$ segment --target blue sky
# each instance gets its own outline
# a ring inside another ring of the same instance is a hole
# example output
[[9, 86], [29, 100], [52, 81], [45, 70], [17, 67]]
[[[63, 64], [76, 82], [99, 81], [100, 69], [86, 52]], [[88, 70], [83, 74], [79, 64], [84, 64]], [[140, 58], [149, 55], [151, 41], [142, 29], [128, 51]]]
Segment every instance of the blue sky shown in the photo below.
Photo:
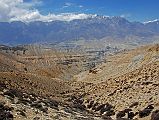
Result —
[[[85, 19], [95, 14], [109, 16], [121, 16], [131, 21], [137, 21], [144, 22], [153, 20], [159, 18], [159, 0], [0, 0], [0, 21], [2, 22], [21, 21], [25, 22], [38, 21], [43, 21], [47, 22], [57, 20], [69, 21], [75, 19]], [[63, 14], [63, 13], [67, 13], [68, 14]]]
[[122, 16], [132, 21], [146, 21], [155, 19], [159, 18], [159, 0], [42, 0], [43, 3], [39, 6], [35, 7], [43, 14], [54, 13], [56, 14], [61, 13], [71, 12], [76, 13], [84, 13], [95, 14], [111, 16]]

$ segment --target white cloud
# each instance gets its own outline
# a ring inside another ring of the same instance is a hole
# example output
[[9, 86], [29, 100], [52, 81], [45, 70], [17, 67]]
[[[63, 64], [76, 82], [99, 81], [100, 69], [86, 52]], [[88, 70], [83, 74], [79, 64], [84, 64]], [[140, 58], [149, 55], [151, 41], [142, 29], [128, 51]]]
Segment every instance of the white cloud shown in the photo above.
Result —
[[[92, 15], [85, 14], [81, 13], [81, 14], [68, 13], [54, 14], [43, 15], [39, 12], [40, 11], [34, 8], [34, 7], [38, 5], [42, 5], [42, 2], [39, 0], [32, 0], [31, 2], [27, 3], [22, 0], [0, 0], [0, 21], [6, 22], [17, 21], [29, 22], [36, 21], [41, 21], [48, 22], [57, 20], [66, 21], [70, 21], [76, 19], [85, 19], [89, 17], [92, 17]], [[70, 3], [65, 4], [68, 6], [72, 4]]]
[[63, 8], [67, 8], [73, 6], [75, 4], [71, 3], [68, 3], [68, 2], [64, 4]]
[[83, 5], [79, 5], [74, 3], [67, 2], [63, 5], [62, 9], [69, 8], [70, 7], [83, 8], [84, 6]]
[[36, 11], [33, 11], [27, 14], [17, 17], [12, 18], [11, 21], [19, 21], [19, 20], [24, 22], [28, 22], [37, 21], [49, 22], [57, 20], [64, 21], [69, 21], [77, 19], [85, 19], [89, 17], [92, 17], [92, 15], [82, 14], [84, 13], [79, 14], [69, 13], [62, 13], [57, 15], [55, 14], [49, 14], [45, 16], [40, 14], [39, 11], [35, 10]]
[[77, 7], [82, 8], [85, 6], [80, 5]]

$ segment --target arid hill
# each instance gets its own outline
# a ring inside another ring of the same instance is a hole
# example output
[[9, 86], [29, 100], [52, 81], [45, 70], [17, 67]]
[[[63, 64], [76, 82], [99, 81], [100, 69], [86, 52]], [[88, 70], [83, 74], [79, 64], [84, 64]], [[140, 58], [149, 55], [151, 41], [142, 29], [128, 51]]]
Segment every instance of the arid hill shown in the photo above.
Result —
[[24, 119], [32, 119], [36, 120], [41, 119], [58, 119], [67, 120], [71, 119], [80, 120], [103, 120], [101, 119], [110, 120], [158, 120], [159, 112], [159, 59], [159, 44], [154, 45], [150, 45], [131, 50], [126, 50], [106, 57], [102, 63], [96, 65], [88, 64], [91, 56], [85, 53], [81, 54], [77, 53], [60, 52], [52, 49], [40, 48], [32, 46], [25, 46], [26, 50], [25, 52], [20, 50], [14, 51], [8, 50], [1, 50], [0, 55], [0, 108], [0, 115], [4, 118], [19, 120]]
[[[130, 51], [126, 51], [113, 56], [109, 56], [106, 60], [107, 62], [102, 64], [91, 70], [87, 71], [75, 76], [75, 81], [72, 85], [77, 87], [75, 92], [73, 92], [73, 95], [77, 95], [78, 92], [80, 97], [80, 95], [84, 95], [82, 99], [84, 100], [83, 104], [88, 107], [90, 111], [99, 113], [94, 109], [100, 104], [106, 104], [108, 103], [114, 106], [114, 111], [117, 113], [113, 115], [114, 120], [117, 115], [118, 111], [123, 111], [131, 108], [131, 112], [138, 114], [133, 117], [145, 120], [150, 120], [150, 116], [148, 117], [141, 118], [142, 116], [137, 113], [150, 105], [154, 106], [154, 110], [159, 108], [159, 66], [159, 45], [147, 46], [141, 47]], [[130, 107], [134, 104], [134, 107]]]

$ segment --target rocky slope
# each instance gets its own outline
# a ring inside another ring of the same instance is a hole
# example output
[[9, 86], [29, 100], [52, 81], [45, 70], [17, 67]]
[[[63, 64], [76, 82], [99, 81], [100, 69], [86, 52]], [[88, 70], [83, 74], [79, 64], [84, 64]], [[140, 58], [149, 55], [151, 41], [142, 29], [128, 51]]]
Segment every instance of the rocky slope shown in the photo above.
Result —
[[[159, 82], [159, 45], [154, 46], [149, 46], [143, 47], [130, 51], [126, 51], [118, 54], [114, 56], [107, 57], [107, 62], [87, 72], [85, 72], [79, 75], [75, 76], [75, 80], [76, 82], [72, 85], [77, 87], [75, 92], [73, 92], [74, 95], [79, 94], [79, 95], [84, 94], [83, 99], [83, 104], [87, 106], [89, 110], [97, 113], [100, 111], [100, 114], [103, 114], [102, 108], [105, 109], [105, 114], [109, 114], [106, 112], [109, 112], [106, 107], [108, 103], [113, 106], [114, 113], [110, 115], [115, 119], [118, 115], [119, 111], [125, 111], [123, 110], [128, 109], [134, 114], [134, 118], [142, 119], [146, 120], [150, 120], [149, 114], [144, 116], [141, 115], [140, 112], [150, 105], [155, 110], [159, 110], [159, 95], [158, 91], [159, 87], [158, 88]], [[100, 106], [101, 103], [104, 106], [99, 110], [95, 110]], [[126, 117], [124, 113], [123, 117]]]
[[[13, 53], [11, 52], [1, 51], [0, 55], [0, 66], [1, 64], [0, 73], [0, 119], [13, 119], [17, 120], [24, 119], [32, 119], [36, 120], [40, 119], [61, 120], [69, 119], [82, 120], [103, 120], [101, 119], [110, 120], [158, 120], [159, 114], [159, 91], [158, 93], [159, 85], [159, 44], [154, 45], [150, 45], [131, 50], [126, 50], [116, 54], [107, 56], [104, 61], [96, 66], [83, 70], [81, 69], [84, 62], [90, 60], [86, 57], [83, 57], [83, 55], [75, 54], [66, 53], [49, 50], [39, 51], [42, 49], [34, 49], [31, 47], [24, 54], [20, 51]], [[64, 80], [67, 74], [70, 74], [69, 81]], [[59, 61], [65, 64], [59, 64]], [[58, 55], [58, 62], [56, 59]], [[70, 57], [66, 57], [67, 54]]]
[[8, 89], [6, 85], [4, 83], [0, 83], [0, 120], [14, 120], [12, 119], [19, 120], [63, 120], [87, 120], [101, 120], [101, 118], [100, 116], [96, 116], [86, 111], [74, 106], [70, 106], [59, 101], [54, 100], [46, 97], [38, 96], [35, 94], [29, 94], [25, 92], [19, 91], [15, 89]]

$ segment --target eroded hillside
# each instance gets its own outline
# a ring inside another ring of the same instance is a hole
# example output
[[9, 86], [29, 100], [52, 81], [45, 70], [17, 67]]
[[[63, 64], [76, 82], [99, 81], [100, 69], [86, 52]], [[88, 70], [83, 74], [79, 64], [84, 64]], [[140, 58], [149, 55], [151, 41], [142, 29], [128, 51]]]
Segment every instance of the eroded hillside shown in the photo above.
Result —
[[[13, 119], [44, 119], [46, 118], [51, 119], [82, 119], [80, 120], [86, 119], [90, 120], [94, 119], [119, 120], [128, 120], [126, 119], [135, 120], [158, 120], [152, 117], [157, 117], [159, 108], [159, 55], [159, 44], [154, 45], [145, 46], [132, 50], [127, 50], [114, 54], [115, 55], [110, 54], [103, 58], [101, 63], [96, 58], [95, 54], [83, 52], [82, 53], [72, 52], [58, 51], [54, 49], [31, 46], [25, 46], [25, 49], [20, 49], [16, 50], [10, 49], [1, 50], [0, 55], [0, 81], [1, 89], [0, 100], [3, 104], [0, 106], [3, 111], [2, 116], [9, 115]], [[9, 110], [4, 107], [6, 105], [12, 108], [14, 108]], [[20, 112], [19, 111], [21, 108], [26, 109]]]
[[[87, 106], [89, 110], [97, 113], [101, 110], [96, 110], [100, 104], [106, 104], [108, 103], [114, 106], [114, 112], [119, 113], [116, 111], [123, 111], [126, 109], [132, 109], [129, 111], [133, 111], [135, 118], [141, 119], [142, 116], [137, 114], [149, 105], [153, 105], [154, 109], [159, 109], [159, 92], [158, 94], [159, 86], [159, 45], [155, 45], [153, 46], [149, 46], [141, 47], [137, 49], [123, 52], [113, 56], [109, 56], [107, 59], [107, 62], [93, 69], [75, 76], [75, 81], [73, 86], [77, 86], [76, 91], [72, 94], [77, 95], [75, 94], [79, 93], [79, 95], [84, 94], [83, 99], [83, 103]], [[144, 117], [143, 120], [149, 120], [151, 117]], [[114, 120], [117, 114], [115, 113], [110, 115], [113, 115]], [[136, 104], [135, 107], [131, 107], [132, 104]], [[107, 113], [107, 110], [104, 111]]]

